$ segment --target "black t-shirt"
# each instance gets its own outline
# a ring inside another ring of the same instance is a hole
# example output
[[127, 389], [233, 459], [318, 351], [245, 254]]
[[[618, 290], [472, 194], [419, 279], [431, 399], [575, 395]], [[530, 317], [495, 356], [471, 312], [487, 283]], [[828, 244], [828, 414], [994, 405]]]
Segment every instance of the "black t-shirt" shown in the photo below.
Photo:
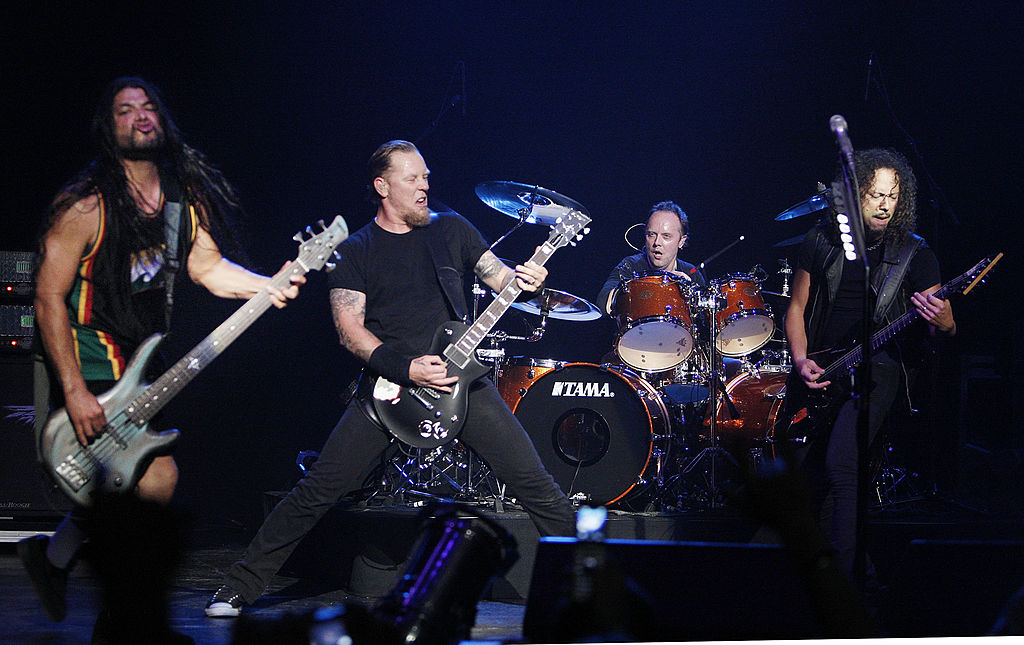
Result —
[[429, 235], [441, 234], [445, 240], [454, 266], [463, 275], [471, 272], [487, 246], [478, 230], [463, 217], [452, 213], [436, 215], [430, 224], [402, 234], [388, 232], [372, 221], [348, 237], [339, 247], [341, 258], [334, 271], [328, 274], [328, 287], [358, 291], [366, 295], [365, 328], [398, 351], [411, 357], [423, 355], [429, 349], [436, 328], [446, 321], [453, 319], [441, 288], [430, 251]]
[[[829, 322], [826, 327], [820, 346], [826, 348], [834, 347], [839, 343], [859, 333], [860, 324], [863, 319], [863, 266], [860, 261], [851, 261], [844, 258], [841, 279]], [[911, 259], [903, 283], [903, 291], [908, 296], [915, 292], [919, 292], [940, 283], [940, 273], [937, 258], [933, 251], [923, 244]], [[812, 277], [812, 282], [822, 278], [816, 275], [813, 266], [813, 248], [808, 248], [805, 244], [798, 259], [798, 267], [808, 271]], [[877, 270], [883, 256], [883, 249], [880, 247], [868, 252], [868, 261], [872, 274]], [[875, 297], [873, 292], [872, 303]]]

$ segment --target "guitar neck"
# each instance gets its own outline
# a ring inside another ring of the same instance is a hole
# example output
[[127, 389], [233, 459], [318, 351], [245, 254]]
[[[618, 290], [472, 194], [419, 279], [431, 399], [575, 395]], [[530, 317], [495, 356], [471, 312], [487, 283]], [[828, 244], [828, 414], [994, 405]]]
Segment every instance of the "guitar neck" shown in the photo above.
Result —
[[[920, 317], [917, 310], [912, 308], [873, 335], [870, 340], [870, 346], [873, 352], [878, 349]], [[826, 368], [819, 378], [824, 381], [848, 372], [863, 361], [863, 345], [859, 344]], [[945, 299], [952, 293], [958, 289], [958, 285], [966, 279], [966, 274], [941, 287], [933, 296], [939, 299]]]
[[[522, 290], [513, 277], [503, 289], [462, 336], [445, 350], [445, 357], [462, 368], [474, 354], [475, 350], [502, 316], [521, 294]], [[540, 246], [529, 260], [543, 266], [554, 253], [557, 248], [549, 241]]]
[[[147, 422], [269, 308], [272, 303], [270, 294], [265, 290], [261, 290], [162, 375], [127, 406], [136, 422], [142, 423]], [[297, 262], [293, 262], [289, 272], [276, 275], [269, 284], [276, 289], [287, 289], [292, 275], [302, 274], [306, 272]]]

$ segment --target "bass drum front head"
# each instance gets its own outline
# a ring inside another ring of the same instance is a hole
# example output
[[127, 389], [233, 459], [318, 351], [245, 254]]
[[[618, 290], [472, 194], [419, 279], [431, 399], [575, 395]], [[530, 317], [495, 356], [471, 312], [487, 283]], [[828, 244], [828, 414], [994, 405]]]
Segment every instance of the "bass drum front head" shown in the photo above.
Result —
[[637, 484], [649, 461], [652, 449], [652, 418], [648, 406], [654, 404], [664, 407], [660, 400], [651, 400], [638, 394], [637, 378], [595, 365], [576, 363], [550, 372], [533, 383], [517, 406], [515, 414], [530, 436], [543, 463], [566, 495], [575, 500], [585, 499], [586, 504], [607, 504], [621, 498]]

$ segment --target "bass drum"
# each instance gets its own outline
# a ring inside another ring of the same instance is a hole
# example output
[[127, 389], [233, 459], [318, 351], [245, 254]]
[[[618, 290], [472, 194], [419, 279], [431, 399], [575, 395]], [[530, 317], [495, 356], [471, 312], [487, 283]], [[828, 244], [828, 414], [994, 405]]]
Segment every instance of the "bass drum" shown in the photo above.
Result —
[[666, 407], [654, 387], [627, 369], [584, 363], [570, 363], [545, 374], [531, 384], [515, 409], [515, 414], [529, 434], [543, 463], [569, 498], [575, 502], [597, 505], [609, 505], [646, 490], [644, 477], [655, 473], [661, 462], [654, 456], [655, 446], [668, 439]]

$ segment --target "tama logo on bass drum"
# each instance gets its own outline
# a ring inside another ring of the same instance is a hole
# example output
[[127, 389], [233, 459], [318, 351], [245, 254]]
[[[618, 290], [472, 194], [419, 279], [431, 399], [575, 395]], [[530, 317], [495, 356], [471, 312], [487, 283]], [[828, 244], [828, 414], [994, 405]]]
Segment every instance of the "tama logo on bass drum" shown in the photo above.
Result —
[[612, 398], [616, 395], [610, 388], [610, 383], [604, 382], [554, 381], [552, 388], [551, 396], [572, 397], [589, 397]]

